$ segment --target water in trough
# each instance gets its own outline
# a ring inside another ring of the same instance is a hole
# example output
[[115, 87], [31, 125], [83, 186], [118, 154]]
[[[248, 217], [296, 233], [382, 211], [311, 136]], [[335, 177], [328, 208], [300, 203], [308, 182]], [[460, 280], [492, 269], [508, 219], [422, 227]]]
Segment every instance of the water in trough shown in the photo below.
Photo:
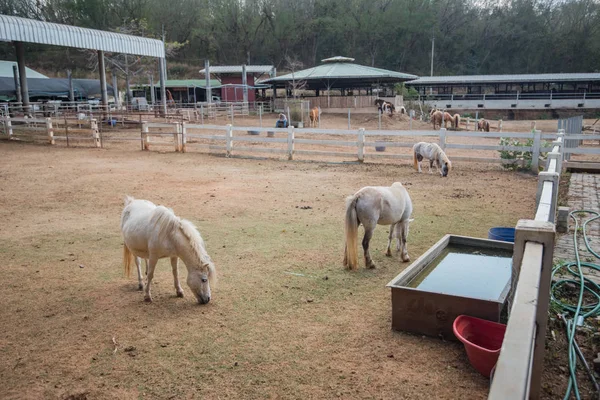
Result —
[[448, 246], [406, 286], [424, 291], [472, 298], [497, 301], [511, 279], [512, 251], [464, 246]]

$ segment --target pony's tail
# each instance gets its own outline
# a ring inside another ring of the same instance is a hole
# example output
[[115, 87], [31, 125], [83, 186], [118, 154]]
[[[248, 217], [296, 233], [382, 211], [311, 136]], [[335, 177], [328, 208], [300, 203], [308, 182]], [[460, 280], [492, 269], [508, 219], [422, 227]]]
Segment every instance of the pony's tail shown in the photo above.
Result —
[[454, 117], [454, 121], [455, 129], [459, 130], [460, 120], [460, 116], [459, 114], [455, 114]]
[[126, 276], [129, 277], [130, 275], [131, 268], [132, 264], [134, 261], [134, 257], [133, 255], [125, 243], [124, 242], [123, 249], [123, 253], [124, 271]]
[[348, 200], [345, 219], [345, 249], [344, 266], [351, 270], [357, 269], [358, 263], [357, 243], [358, 229], [358, 223], [356, 209], [356, 203], [358, 199], [358, 196], [354, 196], [349, 198]]
[[417, 172], [419, 170], [418, 165], [417, 152], [415, 148], [413, 148], [413, 162], [414, 168]]

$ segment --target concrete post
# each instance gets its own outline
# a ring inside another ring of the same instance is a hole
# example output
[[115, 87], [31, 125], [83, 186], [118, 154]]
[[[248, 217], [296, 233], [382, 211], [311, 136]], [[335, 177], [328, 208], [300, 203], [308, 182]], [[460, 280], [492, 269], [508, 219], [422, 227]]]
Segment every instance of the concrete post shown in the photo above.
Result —
[[108, 97], [107, 93], [106, 74], [105, 68], [104, 51], [98, 49], [98, 54], [99, 72], [100, 76], [101, 94], [102, 112], [104, 116], [108, 111]]
[[181, 152], [185, 153], [186, 151], [186, 147], [187, 141], [186, 137], [187, 131], [186, 122], [182, 122], [181, 125]]
[[15, 89], [16, 97], [18, 103], [22, 103], [22, 97], [21, 88], [19, 80], [18, 70], [17, 65], [13, 65], [13, 73]]
[[166, 87], [165, 78], [166, 61], [165, 58], [159, 58], [159, 77], [160, 81], [161, 99], [161, 106], [160, 108], [162, 117], [165, 117], [167, 113]]
[[560, 206], [562, 207], [558, 207], [558, 212], [556, 228], [558, 233], [564, 233], [568, 232], [568, 220], [570, 211], [569, 207], [564, 207]]
[[242, 74], [243, 94], [243, 101], [247, 106], [248, 102], [248, 94], [247, 79], [247, 75], [246, 66], [244, 63], [242, 66]]
[[113, 97], [114, 95], [115, 107], [120, 110], [120, 100], [118, 88], [118, 79], [117, 74], [114, 70], [112, 73]]
[[531, 169], [534, 173], [539, 171], [539, 159], [540, 155], [541, 137], [541, 131], [537, 130], [534, 130], [533, 137], [532, 159], [531, 162]]
[[205, 60], [205, 78], [206, 82], [205, 86], [206, 102], [211, 105], [212, 101], [211, 85], [210, 78], [210, 62], [207, 58], [207, 60]]
[[357, 141], [358, 149], [358, 161], [360, 162], [364, 162], [364, 154], [365, 134], [365, 130], [364, 128], [360, 128], [358, 132], [358, 143]]
[[69, 70], [67, 70], [68, 83], [69, 87], [69, 102], [72, 103], [75, 101], [74, 94], [73, 81], [72, 76], [72, 72], [69, 68]]
[[289, 127], [288, 125], [288, 135], [287, 139], [288, 149], [288, 160], [293, 160], [294, 148], [294, 128], [291, 124]]
[[231, 157], [232, 153], [233, 145], [232, 124], [228, 124], [227, 126], [226, 137], [226, 157]]
[[95, 147], [99, 148], [101, 145], [99, 133], [97, 120], [92, 118], [90, 122], [91, 126], [92, 136], [94, 141]]
[[446, 128], [440, 128], [439, 139], [439, 144], [443, 151], [444, 150], [445, 152], [446, 146]]
[[551, 276], [553, 264], [553, 256], [555, 237], [555, 225], [551, 222], [528, 220], [519, 220], [516, 227], [513, 254], [511, 288], [508, 298], [508, 305], [511, 306], [518, 283], [518, 277], [522, 267], [527, 269], [528, 265], [522, 265], [526, 242], [535, 242], [543, 245], [543, 252], [542, 267], [538, 289], [538, 297], [536, 307], [536, 335], [534, 345], [529, 398], [538, 399], [539, 395], [545, 348], [545, 342], [550, 294]]
[[11, 119], [9, 114], [6, 114], [5, 119], [5, 129], [7, 133], [8, 136], [7, 139], [11, 139], [13, 135], [13, 132]]
[[52, 119], [50, 118], [46, 118], [46, 127], [48, 138], [48, 143], [51, 145], [55, 145], [54, 133], [53, 130]]
[[24, 46], [23, 42], [14, 42], [17, 60], [19, 73], [20, 84], [21, 88], [22, 104], [24, 113], [28, 115], [30, 114], [30, 106], [28, 90], [28, 84], [27, 80], [26, 71], [24, 51]]
[[148, 150], [149, 148], [149, 144], [150, 142], [148, 134], [149, 132], [148, 122], [144, 121], [143, 121], [141, 125], [141, 142], [142, 150]]

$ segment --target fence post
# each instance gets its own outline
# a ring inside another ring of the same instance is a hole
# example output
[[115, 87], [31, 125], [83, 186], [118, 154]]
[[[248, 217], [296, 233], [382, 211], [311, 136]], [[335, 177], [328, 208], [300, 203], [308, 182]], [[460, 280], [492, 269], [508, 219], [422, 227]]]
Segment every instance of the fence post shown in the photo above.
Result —
[[498, 132], [502, 132], [503, 126], [503, 121], [501, 118], [498, 122]]
[[148, 136], [149, 130], [148, 123], [147, 121], [143, 121], [141, 127], [141, 144], [142, 150], [147, 150], [149, 149], [150, 141], [149, 134]]
[[181, 125], [181, 152], [186, 152], [186, 145], [187, 141], [186, 137], [187, 131], [186, 123], [184, 121]]
[[[545, 335], [547, 324], [553, 259], [555, 236], [555, 226], [553, 222], [526, 220], [519, 220], [516, 227], [513, 254], [511, 284], [508, 300], [509, 313], [511, 311], [516, 289], [518, 288], [518, 280], [523, 262], [525, 247], [528, 241], [542, 244], [544, 248], [543, 252], [542, 267], [538, 289], [538, 296], [536, 310], [537, 333], [535, 339], [533, 351], [529, 398], [538, 399], [539, 395], [545, 348]], [[501, 368], [506, 368], [503, 364]]]
[[231, 123], [227, 125], [226, 138], [226, 157], [230, 157], [232, 152], [233, 144], [232, 127]]
[[360, 162], [364, 162], [364, 154], [365, 134], [365, 130], [364, 128], [360, 128], [358, 132], [358, 143], [357, 141], [358, 149], [358, 161]]
[[348, 108], [348, 130], [352, 129], [351, 128], [351, 110], [352, 109]]
[[293, 160], [294, 148], [294, 128], [291, 124], [289, 127], [288, 125], [288, 135], [287, 139], [288, 149], [288, 160]]
[[175, 130], [174, 134], [175, 152], [180, 152], [181, 150], [181, 123], [179, 122], [175, 122], [174, 124]]
[[444, 150], [445, 152], [446, 146], [446, 128], [440, 128], [439, 135], [439, 144], [443, 151]]
[[100, 147], [101, 147], [98, 127], [98, 123], [96, 119], [91, 119], [90, 122], [92, 132], [92, 136], [94, 140], [95, 147], [99, 148]]
[[200, 109], [201, 117], [201, 124], [204, 125], [204, 108], [202, 104], [201, 106], [201, 111]]
[[537, 130], [534, 130], [533, 135], [533, 143], [532, 154], [531, 167], [532, 171], [537, 172], [539, 171], [539, 161], [541, 141], [541, 131]]
[[55, 145], [54, 133], [53, 129], [52, 120], [51, 118], [46, 118], [46, 127], [48, 138], [48, 143], [51, 145]]
[[259, 113], [260, 125], [261, 129], [263, 125], [262, 124], [262, 115], [263, 111], [263, 107], [262, 103], [259, 107]]
[[13, 134], [12, 124], [10, 115], [7, 114], [5, 118], [5, 126], [7, 131], [8, 137], [8, 139], [12, 138]]

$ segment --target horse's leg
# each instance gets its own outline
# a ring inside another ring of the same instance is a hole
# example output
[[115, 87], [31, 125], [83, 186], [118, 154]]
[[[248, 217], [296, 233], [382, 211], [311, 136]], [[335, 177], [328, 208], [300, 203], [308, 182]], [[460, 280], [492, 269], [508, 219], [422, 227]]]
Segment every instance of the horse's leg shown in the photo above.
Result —
[[433, 162], [434, 162], [433, 160], [429, 160], [429, 173], [432, 174], [432, 170]]
[[366, 268], [375, 268], [375, 265], [372, 260], [370, 255], [369, 248], [369, 244], [373, 234], [373, 232], [376, 226], [376, 222], [367, 221], [366, 223], [362, 222], [365, 230], [365, 234], [362, 242], [364, 253], [365, 260], [365, 264]]
[[151, 284], [158, 259], [156, 259], [151, 256], [150, 256], [148, 264], [147, 282], [145, 290], [144, 301], [148, 302], [152, 302], [151, 293]]
[[137, 267], [138, 281], [138, 288], [139, 290], [143, 290], [144, 286], [143, 285], [143, 280], [141, 270], [141, 265], [140, 258], [138, 257], [134, 257], [136, 266]]
[[391, 257], [392, 255], [391, 250], [391, 246], [392, 240], [394, 236], [395, 228], [396, 224], [391, 224], [390, 227], [389, 235], [388, 240], [388, 244], [386, 252], [386, 256]]
[[178, 297], [184, 297], [184, 294], [182, 289], [180, 285], [178, 274], [178, 258], [176, 257], [170, 257], [172, 268], [174, 280], [174, 285], [176, 290], [177, 296]]
[[409, 230], [409, 223], [411, 223], [408, 220], [401, 222], [401, 230], [402, 232], [401, 237], [402, 235], [401, 242], [401, 249], [402, 247], [401, 256], [403, 262], [409, 262], [410, 260], [407, 249], [407, 238]]
[[145, 264], [145, 274], [147, 277], [148, 273], [148, 259], [145, 258], [144, 260]]

